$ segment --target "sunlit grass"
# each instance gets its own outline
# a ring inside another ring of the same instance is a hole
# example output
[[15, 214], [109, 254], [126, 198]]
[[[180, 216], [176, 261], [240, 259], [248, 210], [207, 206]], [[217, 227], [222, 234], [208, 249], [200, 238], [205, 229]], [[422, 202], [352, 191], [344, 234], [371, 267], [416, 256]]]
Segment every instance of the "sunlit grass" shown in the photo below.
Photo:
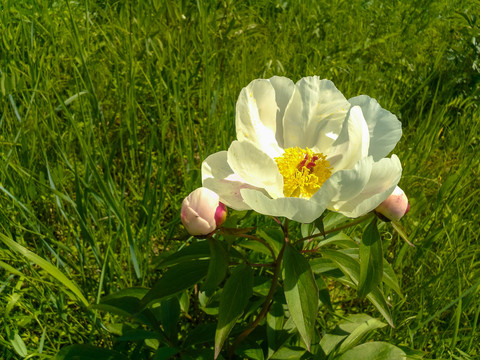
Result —
[[[173, 248], [187, 237], [179, 223], [178, 212], [182, 198], [200, 183], [200, 163], [208, 154], [226, 148], [234, 136], [235, 101], [240, 89], [256, 78], [283, 75], [296, 80], [311, 74], [331, 79], [347, 97], [367, 93], [401, 118], [405, 132], [396, 150], [405, 169], [401, 184], [411, 201], [412, 210], [402, 221], [416, 247], [412, 249], [393, 233], [389, 251], [405, 292], [405, 301], [392, 296], [396, 328], [383, 332], [383, 340], [425, 351], [430, 358], [472, 359], [480, 354], [478, 323], [480, 309], [478, 291], [480, 270], [479, 219], [479, 61], [479, 25], [473, 17], [480, 7], [477, 0], [394, 3], [389, 1], [244, 1], [152, 1], [124, 2], [102, 1], [54, 2], [47, 7], [42, 1], [1, 1], [0, 8], [0, 232], [50, 263], [79, 287], [91, 305], [104, 295], [128, 286], [151, 284], [156, 276], [149, 271], [149, 260], [164, 249]], [[86, 309], [65, 284], [47, 270], [0, 242], [0, 358], [15, 359], [25, 351], [38, 357], [54, 355], [63, 345], [84, 342], [107, 345], [113, 340], [100, 324], [102, 314]]]

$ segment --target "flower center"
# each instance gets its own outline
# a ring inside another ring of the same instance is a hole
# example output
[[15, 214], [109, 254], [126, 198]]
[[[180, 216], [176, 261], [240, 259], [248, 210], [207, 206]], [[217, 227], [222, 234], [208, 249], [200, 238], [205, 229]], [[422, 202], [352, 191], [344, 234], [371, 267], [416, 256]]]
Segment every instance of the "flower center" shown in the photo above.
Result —
[[308, 148], [304, 149], [297, 147], [293, 148], [287, 148], [282, 156], [274, 158], [279, 170], [284, 180], [284, 197], [291, 197], [310, 198], [332, 174], [332, 168], [326, 158], [322, 153], [315, 153]]

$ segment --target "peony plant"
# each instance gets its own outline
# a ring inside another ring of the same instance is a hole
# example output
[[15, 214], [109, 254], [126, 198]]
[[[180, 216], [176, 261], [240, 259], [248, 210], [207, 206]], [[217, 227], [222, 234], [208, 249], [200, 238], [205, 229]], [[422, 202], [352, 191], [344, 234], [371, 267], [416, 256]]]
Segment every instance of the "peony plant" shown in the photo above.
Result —
[[[391, 266], [384, 258], [386, 251], [381, 235], [390, 222], [403, 238], [408, 241], [398, 221], [409, 209], [408, 198], [398, 186], [402, 171], [398, 156], [390, 154], [401, 137], [401, 125], [396, 116], [381, 107], [376, 100], [364, 95], [347, 100], [332, 82], [315, 77], [305, 77], [296, 83], [284, 77], [254, 80], [240, 92], [236, 107], [236, 138], [227, 149], [208, 156], [202, 163], [202, 186], [188, 195], [182, 203], [181, 220], [190, 237], [180, 249], [160, 256], [153, 264], [160, 275], [152, 288], [130, 288], [105, 297], [95, 308], [124, 316], [126, 321], [118, 332], [120, 342], [135, 344], [135, 350], [130, 351], [132, 359], [222, 359], [315, 359], [344, 360], [364, 358], [382, 360], [421, 358], [423, 354], [382, 341], [370, 341], [375, 330], [394, 323], [388, 299], [402, 295], [400, 285]], [[368, 315], [342, 305], [342, 298], [335, 298], [340, 290], [343, 299], [367, 299], [384, 320], [373, 318], [371, 308]], [[66, 348], [63, 359], [68, 359], [68, 351], [78, 355], [78, 349]], [[106, 354], [101, 354], [122, 358], [119, 353]]]

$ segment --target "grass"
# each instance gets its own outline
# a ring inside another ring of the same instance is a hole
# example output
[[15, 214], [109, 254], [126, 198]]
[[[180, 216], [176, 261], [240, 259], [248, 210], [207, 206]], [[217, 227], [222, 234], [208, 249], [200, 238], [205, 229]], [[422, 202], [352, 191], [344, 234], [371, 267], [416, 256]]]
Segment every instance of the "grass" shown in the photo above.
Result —
[[101, 315], [84, 307], [75, 292], [79, 292], [93, 305], [104, 295], [129, 286], [151, 284], [156, 276], [149, 271], [150, 258], [167, 248], [174, 248], [187, 237], [179, 222], [179, 207], [184, 196], [200, 184], [200, 163], [208, 154], [227, 148], [234, 135], [234, 110], [239, 91], [255, 78], [283, 75], [296, 80], [311, 74], [331, 79], [347, 97], [368, 93], [401, 119], [405, 132], [395, 151], [403, 162], [404, 174], [400, 184], [410, 197], [412, 210], [402, 221], [416, 247], [407, 246], [389, 227], [384, 228], [392, 263], [399, 274], [406, 299], [392, 298], [396, 328], [383, 331], [381, 339], [425, 351], [427, 358], [474, 359], [480, 356], [479, 333], [480, 217], [479, 105], [480, 97], [479, 1], [362, 1], [185, 1], [146, 0], [137, 2], [95, 1], [0, 1], [0, 232], [3, 240], [0, 245], [0, 358], [49, 358], [66, 344], [87, 342], [106, 346], [114, 339], [100, 325]]

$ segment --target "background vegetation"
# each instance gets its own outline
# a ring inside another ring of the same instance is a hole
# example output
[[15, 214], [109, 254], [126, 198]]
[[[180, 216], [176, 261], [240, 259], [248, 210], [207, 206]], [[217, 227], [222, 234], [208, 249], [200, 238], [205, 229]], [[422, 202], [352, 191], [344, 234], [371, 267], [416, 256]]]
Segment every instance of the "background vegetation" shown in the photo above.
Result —
[[[479, 314], [480, 310], [480, 204], [479, 112], [480, 90], [480, 2], [476, 0], [440, 0], [424, 1], [372, 0], [298, 1], [264, 0], [181, 1], [149, 0], [136, 1], [84, 0], [74, 1], [6, 0], [0, 1], [0, 281], [0, 359], [49, 358], [66, 344], [87, 343], [109, 347], [114, 337], [101, 325], [109, 320], [105, 314], [86, 309], [85, 303], [95, 304], [100, 297], [126, 287], [151, 285], [157, 276], [150, 270], [152, 257], [166, 249], [175, 249], [188, 237], [179, 223], [179, 207], [184, 196], [200, 184], [200, 163], [208, 154], [226, 148], [234, 136], [234, 108], [239, 91], [253, 79], [281, 75], [297, 80], [311, 74], [331, 79], [347, 97], [369, 94], [401, 119], [405, 132], [395, 151], [403, 162], [404, 174], [400, 184], [411, 200], [411, 211], [402, 221], [415, 247], [410, 247], [386, 227], [384, 231], [392, 264], [399, 276], [406, 299], [391, 297], [396, 328], [385, 329], [376, 338], [424, 351], [427, 358], [474, 359], [480, 356]], [[349, 289], [343, 289], [335, 300], [347, 314], [371, 309], [366, 302], [350, 301]]]

